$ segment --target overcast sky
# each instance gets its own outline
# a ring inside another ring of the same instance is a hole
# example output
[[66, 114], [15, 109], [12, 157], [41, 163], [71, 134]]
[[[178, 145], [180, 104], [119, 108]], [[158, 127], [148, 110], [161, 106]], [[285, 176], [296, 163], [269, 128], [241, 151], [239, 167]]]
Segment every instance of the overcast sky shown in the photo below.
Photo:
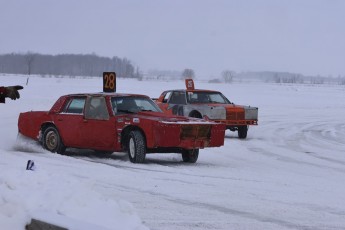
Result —
[[97, 0], [93, 1], [89, 0], [0, 0], [0, 53], [33, 51], [48, 54], [75, 53], [95, 53], [102, 56], [126, 57], [145, 71], [150, 69], [173, 70], [194, 69], [198, 77], [218, 77], [223, 70], [227, 69], [235, 71], [284, 71], [317, 75], [345, 75], [345, 0]]

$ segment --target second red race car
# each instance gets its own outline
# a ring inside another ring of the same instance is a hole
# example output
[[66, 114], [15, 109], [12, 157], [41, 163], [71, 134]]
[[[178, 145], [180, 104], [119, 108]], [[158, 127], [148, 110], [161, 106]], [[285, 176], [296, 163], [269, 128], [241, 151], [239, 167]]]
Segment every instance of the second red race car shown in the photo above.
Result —
[[160, 153], [169, 152], [180, 153], [184, 162], [194, 163], [198, 160], [199, 150], [208, 147], [218, 147], [224, 145], [225, 125], [204, 120], [164, 114], [161, 110], [149, 97], [142, 95], [110, 93], [89, 93], [85, 94], [75, 94], [65, 95], [59, 98], [49, 111], [32, 111], [19, 114], [18, 127], [19, 133], [40, 142], [44, 148], [52, 152], [63, 153], [68, 147], [94, 150], [101, 153], [111, 153], [115, 151], [127, 151], [130, 161], [134, 163], [143, 163], [147, 153]]
[[190, 117], [202, 118], [206, 117], [213, 121], [222, 123], [226, 125], [226, 128], [232, 131], [238, 131], [238, 137], [242, 139], [246, 138], [249, 126], [258, 124], [258, 107], [238, 105], [231, 102], [220, 92], [212, 90], [196, 89], [194, 87], [194, 83], [192, 79], [186, 79], [186, 89], [172, 90], [168, 90], [163, 92], [158, 99], [154, 100], [160, 108], [167, 114], [172, 114]]

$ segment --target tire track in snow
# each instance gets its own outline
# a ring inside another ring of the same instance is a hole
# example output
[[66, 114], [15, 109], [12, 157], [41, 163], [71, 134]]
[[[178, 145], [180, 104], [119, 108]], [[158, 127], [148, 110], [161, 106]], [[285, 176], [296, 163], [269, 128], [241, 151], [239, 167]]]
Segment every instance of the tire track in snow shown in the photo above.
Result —
[[[88, 161], [90, 162], [102, 164], [113, 167], [125, 169], [129, 169], [139, 171], [155, 172], [167, 174], [171, 174], [173, 173], [176, 175], [188, 176], [202, 178], [218, 179], [229, 180], [243, 181], [248, 182], [252, 182], [265, 183], [265, 181], [254, 180], [242, 179], [234, 177], [228, 177], [204, 175], [188, 173], [186, 173], [175, 171], [167, 171], [155, 169], [141, 168], [142, 167], [129, 166], [111, 163], [109, 162], [104, 162], [104, 161], [91, 158], [79, 157], [75, 157], [78, 159]], [[178, 168], [176, 167], [169, 166], [167, 167], [174, 168]]]
[[[250, 151], [258, 153], [268, 157], [273, 158], [279, 161], [281, 161], [285, 163], [293, 163], [303, 165], [311, 166], [323, 169], [330, 169], [338, 172], [345, 173], [345, 168], [343, 169], [341, 169], [324, 165], [310, 162], [309, 161], [299, 160], [297, 158], [280, 155], [267, 150], [262, 148], [254, 147], [248, 147], [248, 148]], [[320, 159], [322, 159], [321, 156]]]
[[[187, 200], [152, 191], [140, 189], [122, 185], [116, 185], [126, 191], [134, 191], [141, 194], [146, 194], [158, 198], [158, 197], [167, 201], [185, 206], [199, 208], [203, 209], [207, 211], [213, 211], [222, 213], [226, 215], [238, 216], [239, 217], [256, 221], [263, 223], [268, 223], [290, 229], [310, 230], [311, 229], [315, 230], [330, 229], [338, 229], [333, 226], [322, 226], [322, 227], [306, 225], [295, 223], [278, 218], [262, 215], [248, 211], [244, 211], [214, 204], [204, 202]], [[343, 216], [343, 213], [337, 213], [333, 212], [332, 214], [336, 215]]]
[[[265, 129], [268, 134], [262, 139], [248, 142], [247, 149], [253, 152], [261, 154], [270, 158], [275, 158], [276, 160], [298, 164], [306, 165], [319, 168], [335, 170], [335, 171], [343, 173], [345, 172], [345, 154], [343, 158], [343, 152], [345, 152], [345, 125], [340, 123], [321, 120], [317, 120], [312, 122], [304, 122], [294, 123], [292, 126], [290, 121], [283, 121], [276, 123], [266, 125]], [[262, 142], [267, 142], [264, 144], [270, 148], [263, 148]], [[332, 152], [328, 150], [332, 148]], [[288, 153], [290, 150], [291, 154]]]

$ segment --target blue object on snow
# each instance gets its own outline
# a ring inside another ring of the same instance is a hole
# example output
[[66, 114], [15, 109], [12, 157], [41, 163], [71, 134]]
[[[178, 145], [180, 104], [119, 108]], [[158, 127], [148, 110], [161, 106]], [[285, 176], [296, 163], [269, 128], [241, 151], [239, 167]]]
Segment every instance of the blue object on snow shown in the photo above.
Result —
[[34, 161], [32, 160], [28, 160], [26, 170], [34, 170]]

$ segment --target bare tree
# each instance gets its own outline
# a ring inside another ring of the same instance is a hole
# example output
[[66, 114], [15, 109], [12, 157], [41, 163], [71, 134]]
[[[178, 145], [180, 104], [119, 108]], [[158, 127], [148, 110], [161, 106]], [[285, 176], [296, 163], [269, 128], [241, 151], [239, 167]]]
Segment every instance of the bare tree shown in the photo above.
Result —
[[136, 73], [135, 68], [128, 59], [115, 57], [111, 58], [107, 57], [101, 57], [94, 54], [72, 54], [50, 55], [45, 55], [29, 52], [24, 54], [0, 54], [0, 71], [4, 73], [23, 74], [59, 75], [74, 76], [101, 76], [102, 72], [107, 71], [115, 71], [118, 77], [137, 78], [139, 77], [140, 70], [138, 69]]
[[26, 56], [25, 54], [25, 59], [27, 67], [27, 74], [30, 75], [32, 71], [32, 68], [33, 64], [36, 54], [35, 54], [31, 52], [27, 52]]
[[234, 75], [234, 71], [226, 70], [225, 69], [222, 73], [222, 76], [226, 84], [227, 83], [231, 83], [233, 80]]
[[187, 78], [193, 79], [195, 78], [195, 74], [193, 69], [190, 69], [186, 68], [182, 73], [182, 79], [189, 79]]

